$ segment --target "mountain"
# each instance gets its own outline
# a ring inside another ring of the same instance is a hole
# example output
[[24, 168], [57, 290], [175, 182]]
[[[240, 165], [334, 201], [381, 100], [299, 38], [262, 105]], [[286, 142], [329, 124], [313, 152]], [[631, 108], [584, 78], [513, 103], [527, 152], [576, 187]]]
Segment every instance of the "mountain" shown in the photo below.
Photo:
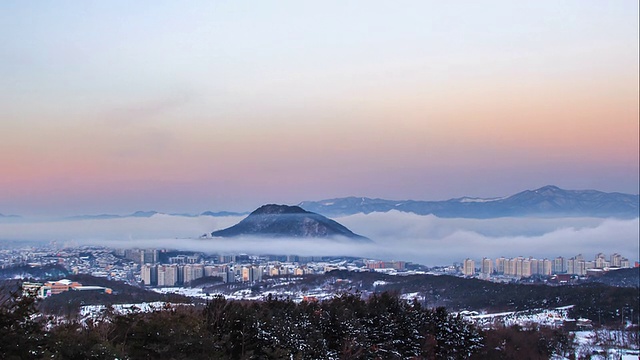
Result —
[[93, 215], [83, 215], [67, 217], [61, 220], [94, 220], [115, 219], [136, 217], [137, 218], [149, 218], [157, 214], [184, 217], [213, 216], [211, 217], [240, 216], [248, 214], [246, 213], [240, 213], [223, 211], [217, 212], [206, 211], [199, 214], [179, 213], [173, 213], [167, 214], [155, 211], [137, 211], [133, 213], [125, 215], [105, 214]]
[[7, 223], [11, 223], [18, 222], [23, 220], [21, 216], [17, 215], [5, 215], [0, 213], [0, 222]]
[[120, 215], [104, 214], [100, 214], [98, 215], [82, 215], [72, 216], [66, 217], [60, 220], [90, 220], [109, 219], [120, 218], [125, 217]]
[[1, 213], [0, 214], [0, 218], [20, 218], [20, 216], [16, 215], [5, 215]]
[[234, 226], [221, 230], [215, 231], [210, 235], [217, 237], [253, 236], [268, 237], [318, 238], [342, 237], [361, 242], [370, 242], [368, 238], [355, 234], [345, 227], [335, 221], [318, 214], [307, 211], [298, 206], [293, 206], [269, 204], [262, 206], [251, 213], [244, 219]]
[[206, 211], [200, 214], [200, 216], [225, 217], [230, 216], [241, 216], [249, 214], [246, 212], [241, 213], [235, 212], [224, 211], [214, 212], [210, 211]]
[[457, 198], [444, 201], [417, 201], [411, 200], [403, 201], [350, 197], [316, 201], [304, 201], [299, 206], [314, 212], [333, 217], [360, 213], [383, 212], [395, 210], [423, 215], [431, 214], [439, 217], [454, 218], [484, 218], [534, 216], [545, 216], [564, 217], [577, 216], [600, 217], [634, 218], [639, 216], [640, 202], [640, 196], [636, 195], [617, 193], [607, 193], [594, 190], [565, 190], [551, 185], [534, 190], [528, 190], [506, 197], [488, 199], [467, 197]]
[[137, 211], [133, 213], [128, 215], [101, 214], [97, 215], [83, 215], [67, 217], [62, 220], [95, 220], [112, 219], [132, 217], [151, 217], [159, 213], [155, 211]]

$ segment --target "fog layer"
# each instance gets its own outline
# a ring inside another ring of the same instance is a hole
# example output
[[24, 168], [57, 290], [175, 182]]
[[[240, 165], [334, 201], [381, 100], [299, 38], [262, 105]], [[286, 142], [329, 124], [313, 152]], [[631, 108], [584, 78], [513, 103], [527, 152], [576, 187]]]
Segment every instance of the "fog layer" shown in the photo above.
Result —
[[393, 260], [406, 260], [428, 265], [442, 265], [461, 261], [465, 258], [532, 256], [537, 258], [568, 257], [581, 253], [590, 258], [601, 251], [607, 255], [617, 252], [633, 261], [638, 261], [640, 230], [639, 219], [627, 220], [592, 218], [509, 218], [487, 219], [447, 219], [392, 211], [387, 213], [358, 214], [334, 219], [354, 232], [370, 238], [375, 244], [352, 244], [345, 240], [307, 239], [268, 239], [262, 238], [200, 239], [200, 235], [235, 225], [243, 217], [183, 217], [158, 214], [148, 218], [125, 218], [101, 220], [83, 220], [58, 222], [0, 223], [0, 241], [24, 240], [37, 241], [56, 241], [60, 244], [78, 245], [91, 244], [115, 247], [156, 247], [225, 253], [240, 252], [260, 254], [347, 255]]

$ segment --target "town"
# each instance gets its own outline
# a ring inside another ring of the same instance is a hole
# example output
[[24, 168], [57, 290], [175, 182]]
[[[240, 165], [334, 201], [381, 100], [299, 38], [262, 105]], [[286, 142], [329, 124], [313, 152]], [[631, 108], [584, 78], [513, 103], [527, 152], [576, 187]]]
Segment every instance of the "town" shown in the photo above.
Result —
[[[0, 249], [0, 277], [5, 279], [6, 291], [18, 278], [24, 298], [39, 297], [37, 310], [46, 315], [48, 327], [54, 328], [72, 319], [83, 329], [94, 329], [90, 326], [109, 326], [108, 316], [124, 318], [140, 316], [147, 318], [189, 314], [200, 317], [201, 311], [216, 304], [270, 306], [279, 301], [288, 306], [327, 306], [352, 299], [365, 303], [395, 297], [403, 306], [435, 311], [446, 308], [456, 318], [485, 332], [501, 330], [535, 332], [542, 328], [575, 337], [567, 351], [578, 354], [608, 351], [608, 346], [619, 354], [637, 356], [636, 325], [638, 321], [636, 269], [622, 269], [631, 265], [629, 261], [617, 253], [607, 256], [598, 253], [592, 261], [581, 255], [539, 260], [525, 257], [485, 259], [478, 263], [470, 259], [450, 265], [430, 267], [409, 262], [350, 257], [327, 257], [283, 255], [215, 254], [165, 249], [115, 249], [99, 246], [59, 246], [52, 242], [44, 245], [17, 246]], [[613, 274], [616, 284], [591, 286], [577, 285], [611, 279]], [[612, 339], [609, 345], [603, 345], [602, 338]], [[551, 286], [536, 286], [527, 284], [546, 284]]]
[[[462, 262], [461, 271], [465, 277], [476, 277], [487, 280], [498, 281], [536, 277], [549, 277], [554, 280], [567, 281], [571, 275], [580, 276], [598, 276], [608, 271], [624, 268], [630, 268], [630, 260], [617, 253], [611, 254], [608, 260], [604, 253], [598, 253], [593, 260], [586, 260], [582, 254], [569, 258], [558, 256], [552, 260], [546, 259], [540, 259], [520, 257], [510, 258], [501, 257], [494, 260], [485, 257], [478, 262], [478, 268], [475, 260], [468, 258]], [[634, 266], [638, 267], [637, 261]]]
[[[138, 286], [161, 288], [192, 285], [196, 280], [207, 278], [220, 283], [259, 283], [268, 278], [322, 274], [335, 270], [344, 270], [354, 272], [376, 272], [392, 275], [426, 274], [471, 277], [496, 282], [526, 282], [534, 279], [552, 284], [565, 284], [580, 278], [599, 276], [611, 270], [631, 267], [629, 260], [616, 253], [611, 254], [608, 258], [601, 252], [591, 262], [582, 255], [566, 258], [560, 256], [551, 260], [520, 257], [512, 258], [501, 257], [494, 260], [485, 258], [477, 262], [469, 258], [460, 263], [444, 266], [429, 267], [404, 261], [385, 261], [374, 259], [347, 257], [329, 257], [286, 255], [210, 254], [205, 253], [163, 249], [114, 249], [98, 246], [59, 246], [54, 241], [45, 245], [20, 247], [0, 250], [0, 270], [7, 271], [25, 266], [35, 267], [54, 266], [63, 267], [70, 274], [85, 274]], [[112, 289], [85, 284], [73, 283], [64, 279], [34, 286], [40, 297], [45, 297], [69, 290], [98, 291], [110, 294]]]

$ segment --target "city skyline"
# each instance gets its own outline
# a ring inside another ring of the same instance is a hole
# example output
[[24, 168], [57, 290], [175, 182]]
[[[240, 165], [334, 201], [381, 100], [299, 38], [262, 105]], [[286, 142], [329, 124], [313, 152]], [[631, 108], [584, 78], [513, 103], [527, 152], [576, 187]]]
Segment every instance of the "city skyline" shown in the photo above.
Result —
[[153, 2], [59, 3], [6, 1], [0, 5], [0, 85], [0, 213], [26, 215], [70, 215], [154, 210], [168, 212], [198, 212], [208, 210], [247, 211], [266, 203], [287, 203], [350, 196], [363, 196], [393, 199], [441, 200], [463, 196], [498, 197], [551, 184], [568, 189], [590, 189], [637, 194], [639, 185], [638, 122], [638, 2], [544, 1], [461, 3], [413, 2], [392, 5], [382, 2], [263, 3]]

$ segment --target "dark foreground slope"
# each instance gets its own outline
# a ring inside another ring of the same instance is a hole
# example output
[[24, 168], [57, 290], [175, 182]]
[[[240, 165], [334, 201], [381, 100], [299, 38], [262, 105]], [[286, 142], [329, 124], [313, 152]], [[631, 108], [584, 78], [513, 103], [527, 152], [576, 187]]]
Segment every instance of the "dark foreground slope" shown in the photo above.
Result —
[[575, 352], [577, 345], [568, 333], [558, 329], [512, 327], [508, 329], [483, 330], [442, 308], [426, 308], [416, 301], [407, 302], [389, 293], [370, 295], [366, 300], [355, 294], [346, 294], [321, 302], [313, 301], [297, 303], [290, 300], [269, 298], [259, 302], [228, 301], [221, 297], [215, 298], [204, 306], [173, 306], [161, 311], [120, 315], [106, 312], [103, 318], [86, 326], [79, 322], [71, 321], [47, 325], [47, 318], [38, 313], [30, 298], [18, 298], [0, 304], [0, 354], [3, 359], [115, 359], [401, 359], [537, 359], [566, 358]]

